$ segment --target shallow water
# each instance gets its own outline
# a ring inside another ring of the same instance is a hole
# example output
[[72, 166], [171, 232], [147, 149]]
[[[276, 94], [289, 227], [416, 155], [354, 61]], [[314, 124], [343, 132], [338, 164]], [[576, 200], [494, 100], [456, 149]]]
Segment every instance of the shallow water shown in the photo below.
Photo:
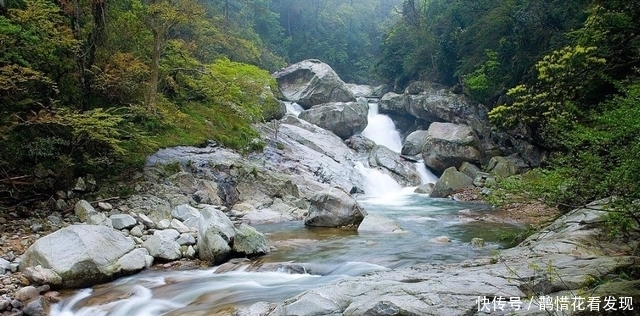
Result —
[[[270, 267], [262, 271], [249, 271], [249, 264], [241, 264], [232, 271], [217, 273], [215, 268], [185, 271], [148, 271], [107, 284], [79, 291], [53, 307], [51, 315], [205, 315], [239, 305], [247, 306], [260, 301], [277, 303], [310, 289], [351, 276], [358, 275], [376, 270], [403, 267], [423, 263], [456, 262], [489, 254], [502, 246], [498, 241], [498, 233], [522, 229], [518, 226], [480, 222], [468, 222], [460, 219], [460, 211], [469, 210], [479, 214], [490, 211], [484, 204], [456, 202], [444, 199], [435, 199], [411, 193], [408, 188], [389, 196], [374, 198], [360, 198], [360, 204], [370, 213], [395, 219], [406, 232], [384, 234], [362, 233], [340, 229], [308, 228], [301, 222], [290, 222], [256, 225], [257, 229], [266, 234], [275, 248], [272, 253], [254, 260], [254, 267]], [[472, 248], [469, 243], [473, 237], [485, 238], [486, 246], [480, 249]], [[451, 237], [451, 243], [441, 244], [429, 240], [442, 234]]]

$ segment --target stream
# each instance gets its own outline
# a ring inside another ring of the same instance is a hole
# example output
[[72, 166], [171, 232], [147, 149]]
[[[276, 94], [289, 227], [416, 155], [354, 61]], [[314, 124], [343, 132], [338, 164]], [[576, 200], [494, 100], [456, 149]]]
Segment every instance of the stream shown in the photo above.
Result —
[[[253, 225], [257, 230], [267, 235], [273, 248], [270, 254], [251, 260], [240, 261], [236, 264], [201, 269], [180, 271], [147, 271], [106, 284], [69, 293], [61, 302], [52, 306], [51, 316], [89, 315], [208, 315], [225, 312], [237, 306], [249, 306], [257, 302], [279, 303], [302, 292], [339, 280], [377, 270], [400, 268], [422, 263], [438, 263], [457, 262], [490, 254], [495, 250], [506, 246], [498, 241], [500, 232], [512, 232], [522, 228], [514, 225], [463, 220], [468, 213], [479, 214], [490, 211], [485, 204], [458, 202], [446, 199], [436, 199], [412, 192], [414, 188], [402, 188], [389, 176], [358, 162], [355, 167], [365, 178], [365, 194], [356, 198], [369, 214], [379, 215], [395, 220], [405, 231], [398, 233], [361, 233], [343, 229], [309, 228], [299, 221]], [[377, 113], [377, 106], [370, 104], [369, 123], [363, 135], [399, 153], [401, 147], [400, 136], [389, 118]], [[422, 162], [416, 165], [424, 183], [433, 182], [438, 179], [425, 168]], [[484, 238], [485, 247], [475, 248], [470, 245], [471, 238]], [[452, 242], [440, 243], [432, 240], [439, 236], [448, 236]]]

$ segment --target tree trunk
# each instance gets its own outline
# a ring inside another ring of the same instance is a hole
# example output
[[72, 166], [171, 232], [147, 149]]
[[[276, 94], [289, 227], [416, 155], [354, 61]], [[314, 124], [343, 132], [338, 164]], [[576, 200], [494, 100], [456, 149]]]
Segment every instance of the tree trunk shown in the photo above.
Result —
[[162, 47], [163, 35], [160, 31], [156, 30], [152, 30], [154, 42], [152, 56], [151, 71], [151, 75], [149, 83], [149, 90], [147, 100], [147, 108], [149, 112], [155, 111], [156, 103], [156, 97], [158, 88], [159, 74], [159, 67]]

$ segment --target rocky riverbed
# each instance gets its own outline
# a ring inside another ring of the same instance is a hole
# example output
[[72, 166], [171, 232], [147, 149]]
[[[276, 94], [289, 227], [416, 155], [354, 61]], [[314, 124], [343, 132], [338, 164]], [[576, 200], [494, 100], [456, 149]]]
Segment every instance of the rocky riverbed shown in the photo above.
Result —
[[[57, 289], [92, 286], [146, 269], [194, 268], [224, 263], [233, 257], [252, 258], [270, 252], [275, 245], [252, 226], [268, 223], [305, 220], [307, 226], [334, 226], [354, 232], [360, 225], [376, 234], [401, 233], [403, 228], [383, 217], [369, 216], [353, 197], [375, 191], [371, 183], [393, 182], [376, 193], [426, 182], [415, 164], [442, 172], [436, 183], [422, 184], [416, 191], [435, 198], [481, 200], [498, 178], [520, 173], [537, 164], [545, 155], [524, 142], [509, 140], [493, 133], [487, 124], [486, 110], [443, 88], [427, 84], [414, 84], [403, 94], [385, 94], [380, 107], [397, 122], [414, 120], [400, 128], [407, 138], [393, 150], [361, 135], [368, 121], [376, 118], [364, 97], [382, 97], [384, 90], [345, 85], [326, 65], [310, 60], [275, 74], [288, 101], [301, 103], [306, 109], [300, 117], [287, 115], [277, 121], [256, 125], [266, 146], [262, 152], [243, 155], [210, 142], [201, 147], [179, 147], [163, 149], [149, 156], [143, 172], [137, 178], [131, 197], [91, 202], [84, 199], [97, 184], [91, 176], [80, 179], [74, 189], [56, 194], [49, 204], [52, 210], [37, 212], [25, 220], [15, 211], [0, 219], [2, 230], [0, 249], [0, 311], [5, 315], [47, 315], [50, 305], [61, 299]], [[510, 311], [482, 310], [479, 299], [516, 298], [537, 307], [529, 312], [539, 313], [539, 296], [609, 296], [637, 298], [636, 291], [637, 268], [636, 240], [612, 240], [599, 228], [607, 209], [607, 203], [596, 203], [563, 215], [518, 246], [485, 258], [450, 264], [425, 263], [390, 271], [377, 271], [314, 288], [283, 302], [259, 302], [250, 307], [229, 306], [222, 315], [443, 315], [504, 314]], [[457, 221], [540, 223], [556, 218], [556, 212], [539, 204], [515, 205], [496, 212], [461, 211]], [[309, 82], [296, 82], [296, 71], [317, 73]], [[527, 156], [518, 156], [518, 147]], [[446, 243], [447, 236], [436, 240]]]

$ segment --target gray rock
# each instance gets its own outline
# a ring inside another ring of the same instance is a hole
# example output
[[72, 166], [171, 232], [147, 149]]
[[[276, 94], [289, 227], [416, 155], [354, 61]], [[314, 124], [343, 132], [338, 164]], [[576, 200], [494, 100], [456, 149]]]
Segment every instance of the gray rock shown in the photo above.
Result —
[[135, 237], [142, 237], [143, 235], [142, 229], [138, 226], [134, 226], [130, 231], [130, 234]]
[[413, 163], [402, 158], [399, 154], [384, 146], [376, 146], [371, 152], [368, 159], [370, 167], [380, 167], [387, 171], [397, 182], [403, 186], [416, 186], [421, 184], [421, 178]]
[[432, 192], [435, 185], [434, 183], [428, 183], [418, 186], [414, 191], [414, 193], [425, 194], [429, 194]]
[[106, 214], [102, 213], [97, 213], [95, 214], [91, 214], [88, 218], [87, 217], [86, 224], [91, 225], [99, 225], [108, 227], [113, 228], [113, 226], [110, 218], [107, 218]]
[[25, 286], [14, 293], [14, 298], [21, 301], [21, 302], [26, 303], [35, 298], [40, 294], [40, 291], [34, 286]]
[[76, 181], [76, 183], [73, 189], [75, 191], [81, 192], [85, 192], [88, 191], [88, 187], [85, 181], [82, 177], [79, 177]]
[[180, 259], [182, 256], [180, 249], [180, 245], [176, 242], [174, 238], [168, 234], [164, 234], [159, 231], [142, 244], [142, 247], [146, 248], [151, 256], [157, 259], [167, 260], [171, 261]]
[[345, 144], [350, 148], [354, 150], [358, 153], [361, 154], [365, 153], [368, 154], [377, 146], [375, 142], [368, 138], [367, 138], [361, 134], [357, 134], [345, 140]]
[[0, 258], [0, 275], [4, 274], [6, 271], [10, 271], [11, 269], [11, 263], [8, 261], [2, 258]]
[[37, 296], [35, 299], [26, 304], [22, 311], [25, 316], [48, 316], [50, 309], [50, 302], [45, 297], [41, 296]]
[[476, 177], [473, 182], [474, 185], [478, 187], [493, 187], [498, 184], [497, 183], [496, 179], [490, 174], [482, 172], [478, 172]]
[[168, 229], [164, 230], [158, 230], [154, 231], [154, 236], [161, 236], [162, 238], [170, 240], [175, 241], [179, 238], [180, 234], [177, 230], [171, 229]]
[[232, 249], [234, 252], [242, 254], [247, 256], [258, 255], [266, 254], [270, 252], [270, 248], [267, 239], [265, 235], [259, 232], [252, 227], [243, 223], [241, 226], [236, 229], [236, 235], [234, 240]]
[[116, 214], [109, 217], [111, 221], [114, 228], [118, 230], [127, 229], [134, 227], [137, 223], [136, 219], [135, 219], [131, 216], [127, 214]]
[[180, 246], [187, 246], [194, 245], [196, 244], [196, 240], [191, 234], [187, 233], [182, 233], [176, 241]]
[[59, 275], [52, 269], [45, 268], [40, 265], [33, 267], [28, 267], [25, 269], [23, 271], [24, 276], [34, 284], [40, 284], [61, 285], [63, 282], [62, 277]]
[[107, 212], [112, 210], [113, 208], [113, 207], [110, 203], [104, 202], [98, 202], [98, 207], [102, 210]]
[[338, 187], [334, 187], [327, 190], [319, 192], [310, 198], [309, 214], [305, 220], [305, 225], [309, 226], [324, 227], [357, 227], [362, 221], [367, 214], [360, 204], [343, 189]]
[[460, 167], [463, 162], [480, 163], [481, 155], [477, 147], [478, 145], [478, 139], [476, 134], [469, 126], [449, 123], [432, 123], [429, 128], [427, 138], [422, 150], [422, 156], [426, 165], [435, 170], [440, 172], [450, 167]]
[[439, 178], [430, 194], [430, 197], [436, 197], [443, 198], [449, 196], [457, 190], [468, 187], [473, 186], [473, 179], [462, 173], [457, 171], [454, 166], [446, 169], [440, 178]]
[[169, 228], [174, 229], [181, 233], [185, 233], [193, 231], [192, 229], [184, 224], [179, 220], [174, 218], [171, 221]]
[[428, 132], [423, 130], [417, 130], [408, 135], [403, 142], [403, 146], [400, 154], [412, 156], [422, 154], [422, 149], [427, 141]]
[[499, 156], [496, 156], [491, 158], [487, 166], [488, 172], [502, 178], [504, 178], [520, 173], [520, 169], [515, 162], [507, 158]]
[[481, 171], [481, 169], [476, 166], [475, 165], [468, 162], [463, 162], [458, 170], [459, 171], [463, 173], [473, 179], [475, 179]]
[[87, 220], [91, 215], [99, 213], [90, 205], [90, 203], [85, 200], [81, 200], [76, 203], [76, 204], [74, 208], [75, 215], [77, 216], [79, 220], [83, 222]]
[[201, 260], [209, 261], [215, 263], [219, 263], [227, 259], [231, 251], [230, 245], [233, 241], [236, 234], [233, 224], [226, 215], [216, 208], [210, 207], [206, 207], [201, 210], [201, 219], [198, 233], [197, 244], [199, 256]]
[[358, 233], [396, 233], [405, 232], [402, 228], [395, 220], [387, 218], [386, 217], [374, 214], [368, 214], [360, 224], [358, 228]]
[[185, 222], [194, 219], [199, 219], [200, 217], [200, 212], [196, 209], [187, 204], [182, 204], [184, 205], [180, 205], [173, 209], [171, 213], [173, 217], [183, 222]]
[[365, 99], [361, 99], [357, 102], [335, 103], [327, 103], [315, 106], [300, 113], [299, 118], [321, 127], [332, 132], [341, 138], [346, 139], [364, 130], [368, 123], [367, 119], [368, 107], [367, 103]]
[[305, 60], [289, 66], [273, 74], [278, 83], [280, 90], [285, 98], [289, 101], [295, 102], [307, 109], [315, 105], [330, 102], [350, 102], [355, 101], [355, 96], [333, 70], [330, 66], [314, 59]]
[[379, 109], [380, 113], [384, 114], [401, 115], [407, 115], [406, 106], [407, 99], [406, 99], [405, 95], [389, 92], [382, 97], [379, 102]]
[[168, 219], [163, 219], [158, 222], [157, 221], [156, 227], [161, 230], [167, 229], [170, 227], [171, 223], [172, 222]]
[[123, 272], [118, 262], [120, 258], [134, 249], [135, 244], [132, 240], [125, 237], [119, 232], [105, 226], [87, 225], [71, 225], [39, 239], [24, 253], [20, 267], [21, 271], [40, 265], [45, 268], [54, 270], [62, 279], [63, 285], [70, 287], [87, 286], [106, 281]]
[[144, 225], [147, 229], [155, 229], [156, 227], [155, 223], [149, 217], [144, 214], [138, 214], [138, 221]]
[[191, 245], [190, 244], [187, 248], [187, 249], [184, 254], [184, 257], [190, 259], [191, 259], [195, 258], [196, 254], [196, 252], [193, 246]]
[[136, 272], [141, 270], [147, 266], [146, 257], [150, 255], [146, 248], [136, 248], [119, 259], [118, 263], [123, 271], [127, 273]]

